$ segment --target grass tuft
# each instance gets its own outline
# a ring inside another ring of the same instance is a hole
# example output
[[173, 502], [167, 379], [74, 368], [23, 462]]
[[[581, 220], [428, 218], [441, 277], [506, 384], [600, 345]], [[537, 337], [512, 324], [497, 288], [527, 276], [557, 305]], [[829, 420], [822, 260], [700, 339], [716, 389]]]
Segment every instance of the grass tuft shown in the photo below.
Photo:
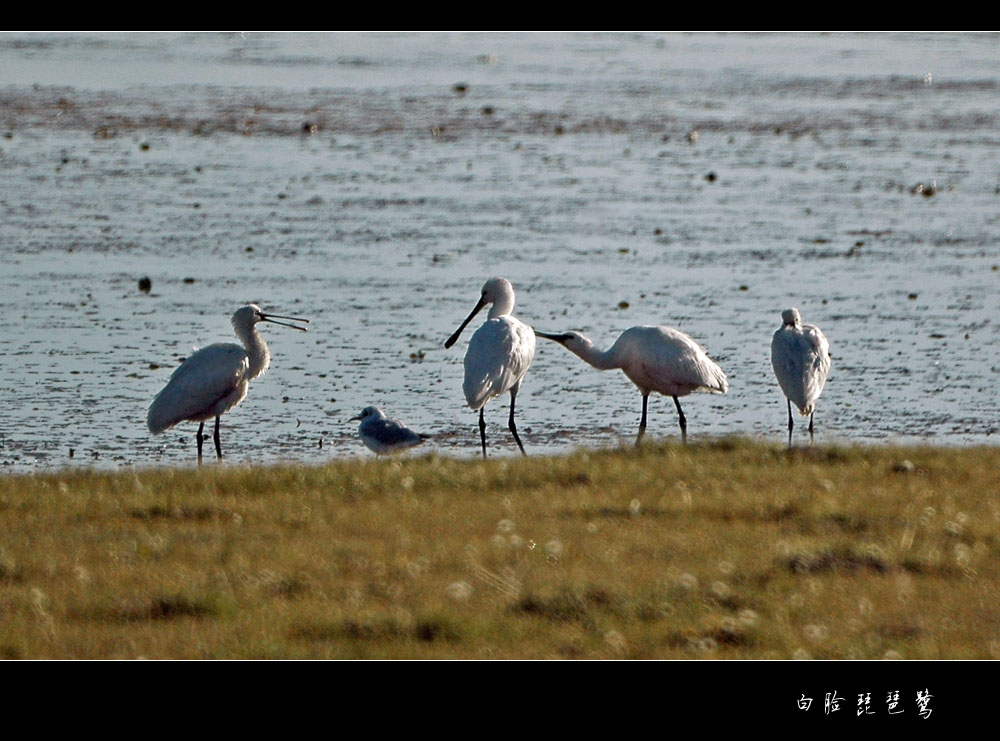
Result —
[[798, 574], [814, 573], [830, 571], [852, 571], [866, 569], [882, 574], [889, 570], [889, 564], [883, 559], [870, 553], [858, 552], [853, 548], [844, 546], [814, 554], [806, 553], [796, 554], [789, 558], [787, 564], [791, 571]]
[[232, 614], [234, 609], [233, 605], [219, 595], [192, 596], [183, 594], [170, 594], [141, 599], [125, 600], [113, 606], [94, 609], [90, 613], [91, 619], [128, 623], [144, 621], [166, 621], [184, 618], [222, 618]]

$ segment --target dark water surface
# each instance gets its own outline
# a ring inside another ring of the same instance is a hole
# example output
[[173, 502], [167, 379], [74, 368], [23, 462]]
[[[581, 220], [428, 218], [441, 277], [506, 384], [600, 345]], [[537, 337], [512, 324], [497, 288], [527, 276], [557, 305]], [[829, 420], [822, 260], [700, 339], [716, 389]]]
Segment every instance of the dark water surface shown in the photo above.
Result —
[[[233, 340], [228, 316], [245, 301], [313, 320], [308, 335], [263, 324], [275, 359], [241, 405], [223, 418], [222, 444], [231, 462], [306, 461], [367, 454], [348, 419], [370, 403], [437, 437], [424, 448], [464, 457], [479, 454], [476, 418], [461, 396], [462, 357], [476, 322], [450, 351], [442, 343], [471, 309], [486, 277], [504, 274], [518, 289], [517, 316], [541, 330], [582, 329], [603, 347], [634, 324], [667, 324], [691, 334], [727, 372], [731, 392], [683, 399], [691, 439], [737, 433], [780, 442], [785, 436], [785, 402], [770, 370], [769, 343], [785, 306], [796, 306], [830, 338], [834, 369], [816, 410], [819, 441], [992, 444], [998, 426], [1000, 207], [1000, 44], [994, 35], [302, 34], [0, 34], [0, 393], [0, 463], [10, 472], [70, 465], [161, 465], [193, 462], [195, 424], [182, 425], [154, 439], [145, 428], [146, 406], [192, 347]], [[620, 372], [596, 372], [556, 345], [542, 341], [518, 400], [519, 430], [530, 454], [631, 442], [639, 423], [640, 395]], [[513, 456], [505, 398], [487, 406], [492, 453]], [[671, 400], [652, 397], [648, 435], [678, 435]]]

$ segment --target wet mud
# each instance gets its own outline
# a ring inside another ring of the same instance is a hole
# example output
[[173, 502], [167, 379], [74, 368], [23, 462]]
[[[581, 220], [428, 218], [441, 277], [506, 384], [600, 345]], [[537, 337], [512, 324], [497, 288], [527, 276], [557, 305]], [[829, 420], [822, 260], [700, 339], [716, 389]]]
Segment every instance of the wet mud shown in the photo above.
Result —
[[[582, 330], [603, 347], [634, 324], [665, 324], [690, 333], [728, 373], [730, 393], [685, 397], [689, 440], [735, 434], [783, 441], [786, 404], [770, 369], [769, 344], [783, 308], [794, 305], [829, 337], [834, 364], [815, 416], [818, 442], [992, 444], [998, 428], [998, 267], [1000, 54], [995, 37], [980, 35], [345, 34], [341, 35], [1, 34], [0, 39], [0, 313], [0, 464], [4, 470], [194, 464], [194, 422], [152, 438], [145, 427], [146, 406], [193, 347], [234, 339], [228, 318], [243, 302], [312, 320], [308, 335], [264, 325], [274, 359], [241, 406], [223, 417], [222, 444], [230, 462], [321, 461], [368, 454], [349, 419], [371, 403], [434, 438], [419, 449], [472, 457], [479, 453], [477, 419], [462, 398], [462, 357], [473, 326], [450, 351], [442, 344], [470, 310], [486, 277], [505, 275], [517, 289], [517, 317], [543, 331]], [[541, 341], [518, 400], [518, 429], [529, 454], [632, 443], [642, 407], [639, 393], [620, 372], [596, 372], [554, 343]], [[519, 454], [506, 428], [507, 398], [487, 406], [491, 455]], [[650, 399], [648, 437], [675, 438], [680, 434], [671, 400]], [[797, 421], [796, 443], [807, 443], [806, 420]]]

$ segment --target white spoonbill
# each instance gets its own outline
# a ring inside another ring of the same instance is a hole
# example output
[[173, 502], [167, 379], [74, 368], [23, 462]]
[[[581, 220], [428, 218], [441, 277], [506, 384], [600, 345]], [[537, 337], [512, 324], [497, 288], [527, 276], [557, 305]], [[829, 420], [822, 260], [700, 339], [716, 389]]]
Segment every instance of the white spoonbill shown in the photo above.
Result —
[[349, 421], [360, 421], [359, 430], [359, 436], [364, 444], [378, 455], [400, 452], [421, 444], [431, 436], [418, 433], [409, 428], [397, 419], [387, 418], [383, 411], [376, 406], [368, 406]]
[[535, 354], [536, 342], [533, 329], [511, 315], [515, 302], [515, 294], [511, 283], [501, 276], [487, 280], [482, 289], [481, 296], [474, 309], [445, 343], [447, 349], [456, 342], [464, 328], [485, 305], [492, 304], [487, 320], [472, 336], [464, 360], [465, 373], [463, 387], [469, 408], [479, 411], [479, 424], [483, 456], [486, 457], [486, 445], [484, 408], [489, 399], [509, 391], [511, 400], [508, 426], [521, 452], [526, 455], [515, 425], [515, 401], [518, 390]]
[[783, 325], [773, 335], [771, 346], [771, 357], [774, 373], [788, 402], [788, 443], [791, 447], [793, 426], [792, 403], [796, 406], [802, 416], [809, 416], [810, 445], [813, 441], [813, 416], [816, 402], [825, 384], [831, 365], [831, 359], [828, 340], [817, 326], [801, 324], [800, 314], [797, 308], [787, 308], [782, 313]]
[[237, 310], [232, 317], [233, 329], [243, 346], [232, 343], [218, 343], [201, 348], [188, 357], [172, 374], [167, 384], [154, 399], [148, 409], [147, 424], [151, 433], [158, 434], [183, 421], [199, 421], [197, 444], [199, 463], [202, 457], [204, 421], [215, 418], [214, 441], [218, 459], [222, 458], [219, 428], [221, 415], [239, 404], [247, 394], [249, 382], [264, 372], [270, 363], [270, 353], [267, 345], [254, 326], [259, 322], [265, 321], [307, 331], [304, 327], [277, 320], [282, 319], [308, 323], [307, 319], [266, 314], [256, 304], [249, 304]]
[[652, 391], [672, 397], [678, 413], [682, 439], [686, 443], [686, 419], [678, 399], [695, 391], [706, 391], [725, 394], [728, 389], [728, 382], [723, 371], [694, 340], [679, 330], [662, 326], [634, 326], [624, 331], [609, 350], [598, 350], [587, 337], [577, 331], [555, 334], [536, 332], [538, 336], [558, 342], [592, 366], [600, 370], [621, 369], [642, 393], [642, 413], [636, 445], [642, 440], [646, 426], [648, 397]]

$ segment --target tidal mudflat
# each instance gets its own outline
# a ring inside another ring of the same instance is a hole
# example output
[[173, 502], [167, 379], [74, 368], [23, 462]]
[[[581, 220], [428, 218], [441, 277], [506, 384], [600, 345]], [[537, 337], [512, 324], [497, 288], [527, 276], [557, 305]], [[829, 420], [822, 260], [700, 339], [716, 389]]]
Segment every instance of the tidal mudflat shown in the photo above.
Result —
[[[505, 275], [517, 288], [517, 316], [541, 330], [581, 329], [603, 346], [634, 324], [674, 325], [699, 341], [730, 378], [728, 395], [688, 397], [690, 440], [737, 434], [774, 442], [785, 436], [785, 403], [769, 366], [769, 342], [784, 307], [795, 306], [829, 336], [834, 365], [816, 413], [818, 442], [991, 444], [998, 427], [998, 159], [1000, 48], [990, 35], [304, 34], [0, 34], [0, 359], [0, 462], [6, 471], [194, 464], [194, 424], [151, 438], [145, 426], [146, 406], [192, 347], [233, 339], [228, 317], [243, 302], [313, 319], [308, 336], [271, 330], [272, 369], [252, 384], [247, 401], [223, 419], [229, 459], [235, 463], [308, 462], [368, 455], [349, 419], [371, 403], [433, 435], [436, 452], [464, 457], [478, 454], [476, 415], [462, 405], [462, 342], [448, 351], [442, 346], [488, 276]], [[592, 370], [554, 344], [542, 343], [518, 399], [519, 430], [529, 455], [614, 445], [632, 438], [640, 413], [639, 398], [625, 376]], [[671, 400], [653, 397], [647, 433], [652, 439], [678, 436]], [[516, 455], [502, 403], [488, 414], [491, 454]]]

